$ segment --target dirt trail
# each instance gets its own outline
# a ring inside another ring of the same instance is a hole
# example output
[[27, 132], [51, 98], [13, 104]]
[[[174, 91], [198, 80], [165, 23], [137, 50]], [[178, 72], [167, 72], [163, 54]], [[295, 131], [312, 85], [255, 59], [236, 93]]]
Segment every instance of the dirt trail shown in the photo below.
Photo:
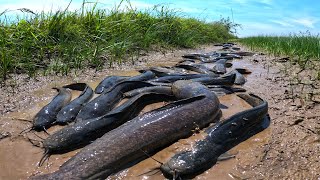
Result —
[[[254, 93], [267, 100], [269, 104], [269, 111], [271, 118], [271, 124], [269, 128], [235, 147], [230, 151], [237, 154], [235, 158], [219, 163], [195, 179], [316, 179], [320, 179], [320, 104], [316, 101], [304, 101], [291, 95], [290, 77], [282, 71], [286, 63], [275, 63], [274, 58], [263, 55], [256, 55], [239, 60], [234, 60], [233, 67], [246, 67], [253, 73], [247, 76], [248, 80], [244, 87], [249, 91]], [[106, 68], [100, 71], [88, 70], [80, 72], [76, 75], [66, 77], [56, 76], [46, 77], [40, 76], [34, 79], [30, 79], [22, 75], [15, 76], [0, 89], [0, 179], [23, 179], [34, 174], [51, 172], [58, 168], [61, 164], [77, 152], [76, 151], [61, 155], [53, 155], [45, 167], [37, 167], [38, 162], [42, 155], [42, 149], [34, 146], [26, 139], [27, 135], [17, 136], [21, 131], [30, 125], [29, 120], [54, 96], [55, 91], [50, 89], [55, 86], [59, 86], [74, 82], [86, 82], [93, 87], [107, 75], [137, 75], [136, 70], [158, 65], [171, 66], [178, 62], [183, 54], [194, 52], [207, 52], [215, 50], [212, 45], [197, 49], [183, 49], [164, 53], [156, 52], [141, 56], [134, 65], [128, 63], [120, 67]], [[108, 179], [164, 179], [161, 174], [136, 176], [160, 165], [149, 158], [132, 167]], [[202, 138], [198, 135], [178, 142], [158, 153], [153, 157], [163, 161], [175, 152], [181, 150], [185, 146], [190, 146], [191, 140]], [[234, 96], [220, 97], [221, 102], [229, 107], [229, 111], [223, 111], [224, 118], [249, 107]], [[143, 111], [148, 111], [164, 104], [159, 103], [148, 107]], [[54, 131], [60, 127], [49, 128], [49, 133]], [[27, 137], [37, 139], [31, 132]], [[47, 135], [39, 133], [44, 138]]]

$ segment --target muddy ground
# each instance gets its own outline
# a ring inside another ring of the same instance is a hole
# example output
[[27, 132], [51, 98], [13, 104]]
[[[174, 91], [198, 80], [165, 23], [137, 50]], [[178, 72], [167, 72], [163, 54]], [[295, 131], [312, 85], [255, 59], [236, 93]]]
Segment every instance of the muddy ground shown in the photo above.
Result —
[[[313, 86], [294, 83], [296, 71], [304, 77], [314, 72], [300, 72], [295, 66], [291, 66], [286, 60], [257, 53], [253, 56], [234, 61], [234, 67], [246, 67], [253, 73], [247, 76], [248, 81], [244, 86], [247, 90], [254, 93], [267, 100], [269, 104], [269, 111], [271, 118], [271, 123], [269, 128], [235, 147], [230, 151], [237, 156], [229, 160], [220, 162], [209, 170], [195, 179], [320, 179], [320, 99], [318, 95], [319, 81], [313, 81]], [[78, 151], [75, 151], [61, 155], [53, 155], [43, 167], [37, 167], [38, 162], [42, 155], [43, 150], [32, 145], [28, 139], [39, 139], [32, 132], [19, 137], [20, 132], [31, 125], [28, 121], [55, 95], [55, 91], [50, 88], [63, 85], [73, 82], [86, 82], [93, 87], [107, 75], [134, 75], [138, 74], [137, 70], [152, 66], [161, 65], [171, 66], [181, 60], [181, 55], [192, 52], [208, 52], [216, 49], [211, 45], [196, 49], [182, 49], [163, 53], [155, 52], [141, 55], [134, 64], [128, 63], [120, 67], [116, 65], [112, 68], [107, 67], [100, 71], [88, 69], [69, 76], [57, 76], [29, 78], [23, 75], [14, 76], [0, 88], [0, 179], [25, 179], [32, 175], [51, 172], [55, 170], [65, 161]], [[118, 173], [108, 179], [164, 179], [160, 173], [136, 176], [160, 165], [150, 159], [147, 159], [129, 169]], [[229, 111], [223, 111], [223, 117], [226, 118], [235, 113], [250, 107], [233, 96], [220, 97], [220, 102], [229, 107]], [[199, 138], [201, 133], [190, 138], [178, 142], [153, 156], [157, 159], [164, 160], [175, 151], [183, 146], [190, 146], [192, 140]], [[143, 110], [147, 111], [164, 104], [159, 103]], [[49, 128], [49, 132], [53, 132], [60, 127]], [[42, 137], [46, 137], [45, 133], [38, 133]]]

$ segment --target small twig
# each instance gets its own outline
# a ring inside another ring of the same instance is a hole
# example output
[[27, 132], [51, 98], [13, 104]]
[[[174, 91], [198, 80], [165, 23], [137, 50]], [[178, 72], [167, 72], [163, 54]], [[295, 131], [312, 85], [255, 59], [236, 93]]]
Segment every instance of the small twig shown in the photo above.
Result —
[[12, 120], [22, 121], [27, 122], [32, 122], [32, 120], [20, 118], [12, 118]]

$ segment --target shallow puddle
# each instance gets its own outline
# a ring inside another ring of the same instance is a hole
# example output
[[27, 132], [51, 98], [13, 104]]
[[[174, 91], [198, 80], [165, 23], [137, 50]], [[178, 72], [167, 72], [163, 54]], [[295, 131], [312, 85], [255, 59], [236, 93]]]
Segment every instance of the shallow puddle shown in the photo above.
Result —
[[[34, 92], [34, 96], [44, 96], [44, 98], [37, 102], [27, 110], [23, 110], [18, 112], [10, 113], [0, 119], [0, 132], [10, 132], [13, 136], [0, 140], [0, 179], [25, 179], [30, 176], [38, 174], [53, 172], [58, 169], [60, 165], [76, 154], [79, 150], [59, 155], [52, 155], [49, 160], [45, 162], [43, 166], [38, 167], [38, 163], [43, 155], [43, 149], [35, 146], [27, 139], [30, 138], [34, 145], [38, 145], [41, 140], [38, 136], [44, 138], [49, 135], [42, 132], [34, 134], [30, 132], [19, 135], [21, 131], [31, 126], [30, 121], [34, 115], [56, 95], [56, 91], [51, 89], [52, 87], [65, 85], [72, 82], [67, 80], [64, 82], [56, 83], [42, 89]], [[269, 128], [264, 131], [254, 136], [230, 150], [231, 154], [236, 154], [236, 157], [228, 160], [219, 162], [210, 169], [195, 178], [196, 179], [237, 179], [239, 175], [236, 164], [247, 163], [251, 159], [256, 157], [252, 155], [251, 149], [264, 143], [269, 139], [271, 130]], [[151, 158], [148, 158], [135, 165], [108, 178], [109, 179], [158, 179], [160, 180], [165, 179], [159, 170], [160, 164]], [[206, 133], [200, 132], [186, 139], [182, 139], [152, 156], [155, 159], [161, 162], [165, 162], [177, 152], [184, 150], [190, 149], [196, 140], [202, 139]], [[225, 119], [236, 113], [250, 108], [251, 106], [234, 94], [219, 97], [220, 102], [227, 108], [222, 108], [223, 116], [221, 120]], [[247, 76], [249, 83], [260, 72], [264, 70], [257, 68], [252, 69], [252, 65], [249, 64], [243, 65], [240, 60], [234, 62], [234, 67], [238, 67], [249, 66], [250, 71], [255, 72]], [[140, 73], [134, 70], [122, 71], [113, 70], [109, 75], [116, 75], [133, 76]], [[148, 106], [143, 109], [141, 113], [144, 113], [165, 105], [167, 102], [160, 102]], [[149, 66], [164, 65], [171, 65], [175, 63], [157, 62], [159, 63], [150, 63]], [[60, 126], [56, 126], [49, 129], [48, 132], [51, 133], [61, 128]], [[94, 89], [100, 81], [87, 83]], [[73, 91], [73, 98], [76, 98], [81, 92], [77, 91]], [[243, 176], [246, 172], [241, 172]], [[104, 74], [100, 79], [103, 79]]]

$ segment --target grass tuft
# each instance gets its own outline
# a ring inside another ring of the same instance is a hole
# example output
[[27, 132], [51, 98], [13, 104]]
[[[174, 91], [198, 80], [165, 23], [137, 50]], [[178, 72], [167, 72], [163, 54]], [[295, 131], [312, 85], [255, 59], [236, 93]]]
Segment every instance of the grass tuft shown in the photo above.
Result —
[[272, 55], [276, 57], [286, 56], [290, 57], [288, 62], [281, 62], [282, 65], [279, 65], [285, 76], [289, 81], [289, 85], [290, 91], [288, 91], [293, 101], [298, 97], [301, 102], [307, 102], [310, 104], [306, 106], [313, 107], [315, 103], [319, 103], [320, 93], [319, 89], [320, 71], [320, 39], [319, 35], [312, 35], [308, 32], [304, 33], [294, 34], [287, 36], [260, 36], [243, 38], [239, 40], [242, 44], [254, 50], [263, 51]]
[[316, 60], [320, 60], [320, 37], [312, 35], [308, 33], [293, 34], [286, 36], [261, 36], [249, 37], [240, 39], [240, 42], [253, 50], [262, 50], [270, 53], [275, 56], [289, 56], [293, 58], [298, 58], [299, 61], [303, 61], [311, 59]]
[[18, 18], [14, 23], [7, 19], [5, 11], [0, 14], [4, 18], [0, 19], [0, 79], [5, 80], [10, 73], [27, 73], [31, 76], [36, 74], [40, 69], [45, 74], [56, 73], [67, 74], [72, 69], [80, 69], [86, 67], [100, 68], [106, 64], [121, 63], [129, 57], [138, 54], [142, 50], [149, 50], [153, 47], [164, 47], [168, 48], [181, 47], [193, 47], [200, 44], [225, 41], [235, 37], [230, 29], [230, 21], [225, 19], [215, 22], [208, 23], [197, 19], [184, 17], [177, 11], [166, 6], [158, 5], [149, 9], [141, 10], [133, 9], [129, 1], [121, 1], [119, 5], [110, 10], [104, 9], [98, 9], [96, 3], [88, 2], [84, 0], [81, 9], [76, 11], [68, 11], [68, 6], [66, 9], [55, 12], [44, 13], [46, 12], [37, 13], [25, 8], [19, 9], [26, 15], [22, 18]]

